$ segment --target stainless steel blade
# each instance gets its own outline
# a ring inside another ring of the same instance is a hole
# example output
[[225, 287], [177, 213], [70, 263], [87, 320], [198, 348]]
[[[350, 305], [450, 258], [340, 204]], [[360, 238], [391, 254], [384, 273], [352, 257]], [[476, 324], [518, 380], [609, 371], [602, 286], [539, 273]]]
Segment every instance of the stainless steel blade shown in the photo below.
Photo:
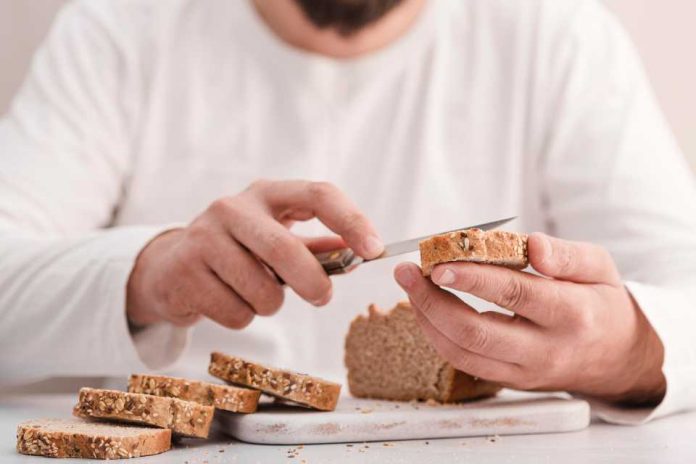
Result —
[[370, 261], [391, 257], [416, 251], [419, 249], [419, 243], [422, 241], [438, 235], [442, 235], [461, 230], [476, 228], [480, 229], [484, 231], [494, 229], [517, 218], [515, 217], [508, 218], [482, 224], [454, 229], [446, 232], [442, 232], [408, 240], [394, 243], [385, 246], [385, 250], [382, 255]]

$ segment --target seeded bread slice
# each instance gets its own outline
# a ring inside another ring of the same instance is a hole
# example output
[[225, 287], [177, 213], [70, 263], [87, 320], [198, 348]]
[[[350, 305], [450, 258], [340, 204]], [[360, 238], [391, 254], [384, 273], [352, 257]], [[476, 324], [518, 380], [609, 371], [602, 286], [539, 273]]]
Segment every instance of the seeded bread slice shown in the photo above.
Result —
[[527, 245], [527, 235], [510, 232], [495, 230], [485, 232], [479, 229], [470, 229], [437, 236], [421, 241], [419, 245], [422, 271], [424, 276], [429, 276], [436, 265], [447, 262], [463, 261], [499, 265], [515, 269], [523, 269], [528, 266]]
[[496, 384], [475, 378], [456, 369], [438, 354], [421, 330], [412, 307], [404, 301], [388, 312], [382, 312], [375, 305], [371, 305], [367, 316], [359, 315], [351, 324], [345, 343], [345, 363], [348, 370], [348, 383], [351, 394], [355, 397], [405, 401], [418, 400], [433, 400], [445, 403], [493, 396], [501, 388]]
[[102, 423], [92, 423], [77, 419], [39, 419], [18, 424], [16, 450], [22, 454], [61, 458], [78, 458], [111, 459], [132, 458], [157, 454], [167, 451], [171, 446], [171, 430]]
[[315, 377], [254, 363], [235, 356], [215, 352], [210, 355], [209, 374], [231, 383], [259, 390], [267, 394], [312, 408], [324, 411], [334, 411], [340, 394], [341, 385]]
[[235, 386], [214, 384], [206, 382], [163, 376], [134, 374], [129, 377], [128, 388], [129, 392], [176, 398], [201, 404], [236, 413], [252, 413], [256, 411], [260, 395], [259, 391]]
[[174, 433], [188, 437], [207, 438], [213, 417], [214, 408], [189, 401], [143, 394], [122, 392], [122, 391], [81, 388], [77, 405], [73, 408], [73, 415], [84, 418], [99, 419], [105, 419], [142, 424], [171, 429]]

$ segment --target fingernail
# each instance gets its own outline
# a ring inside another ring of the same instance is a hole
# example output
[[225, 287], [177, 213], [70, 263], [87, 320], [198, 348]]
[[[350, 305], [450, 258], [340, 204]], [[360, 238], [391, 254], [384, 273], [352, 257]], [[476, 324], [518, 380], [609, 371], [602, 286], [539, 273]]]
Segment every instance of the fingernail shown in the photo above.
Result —
[[402, 287], [407, 289], [412, 287], [416, 280], [416, 276], [414, 275], [414, 271], [410, 265], [406, 264], [402, 264], [397, 266], [395, 270], [395, 277], [397, 281]]
[[447, 268], [440, 272], [434, 272], [433, 279], [436, 284], [443, 285], [449, 285], [454, 283], [456, 278], [455, 273], [451, 270]]
[[316, 300], [312, 301], [311, 300], [311, 304], [317, 307], [325, 306], [331, 299], [332, 297], [332, 291], [329, 291], [326, 295]]
[[382, 241], [378, 237], [374, 236], [369, 236], [371, 237], [366, 238], [364, 242], [364, 248], [369, 257], [372, 258], [379, 256], [382, 252], [384, 248]]

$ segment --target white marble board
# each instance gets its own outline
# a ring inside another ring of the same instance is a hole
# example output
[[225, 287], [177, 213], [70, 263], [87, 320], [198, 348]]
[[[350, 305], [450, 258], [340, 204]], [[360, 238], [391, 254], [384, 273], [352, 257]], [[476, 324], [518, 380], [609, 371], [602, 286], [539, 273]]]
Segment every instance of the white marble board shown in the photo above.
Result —
[[345, 396], [340, 399], [337, 409], [332, 412], [318, 412], [298, 407], [264, 401], [256, 414], [235, 414], [216, 411], [217, 424], [223, 432], [245, 442], [263, 444], [288, 444], [339, 443], [464, 437], [568, 432], [586, 428], [590, 421], [590, 409], [587, 402], [555, 395], [526, 394], [504, 391], [498, 397], [481, 401], [451, 405], [363, 400]]

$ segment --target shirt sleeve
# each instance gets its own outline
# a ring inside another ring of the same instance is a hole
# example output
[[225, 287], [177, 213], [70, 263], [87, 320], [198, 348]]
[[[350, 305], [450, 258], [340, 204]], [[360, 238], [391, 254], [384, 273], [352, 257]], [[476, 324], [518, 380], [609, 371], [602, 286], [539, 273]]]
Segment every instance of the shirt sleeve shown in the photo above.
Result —
[[696, 407], [696, 347], [690, 335], [696, 328], [696, 184], [692, 173], [662, 115], [635, 50], [618, 22], [603, 6], [594, 0], [577, 2], [569, 21], [551, 42], [549, 53], [540, 55], [539, 70], [543, 77], [545, 118], [538, 148], [538, 166], [544, 191], [542, 200], [549, 231], [564, 238], [594, 242], [606, 246], [618, 266], [629, 290], [664, 344], [665, 356], [663, 370], [667, 380], [667, 394], [658, 408], [627, 410], [595, 402], [595, 412], [607, 421], [634, 424], [670, 413]]
[[131, 338], [125, 312], [125, 287], [137, 254], [152, 238], [171, 227], [167, 225], [112, 227], [133, 163], [128, 136], [135, 121], [134, 102], [138, 96], [130, 76], [127, 51], [109, 31], [108, 20], [87, 2], [74, 2], [61, 12], [48, 38], [34, 58], [30, 74], [7, 115], [0, 122], [0, 321], [0, 384], [14, 384], [53, 376], [118, 375], [149, 367], [156, 368], [172, 362], [185, 346], [185, 331], [171, 327], [151, 327]]

